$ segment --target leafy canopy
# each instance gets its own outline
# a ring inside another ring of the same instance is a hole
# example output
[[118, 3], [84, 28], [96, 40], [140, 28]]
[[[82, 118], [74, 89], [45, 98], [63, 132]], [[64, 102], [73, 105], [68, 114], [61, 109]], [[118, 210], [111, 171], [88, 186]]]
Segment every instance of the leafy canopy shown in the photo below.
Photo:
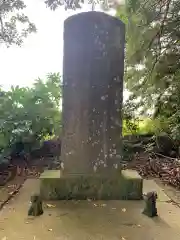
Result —
[[180, 50], [180, 1], [176, 0], [127, 0], [124, 8], [118, 9], [117, 16], [124, 19], [127, 26], [127, 34], [126, 39], [127, 43], [126, 48], [126, 70], [125, 83], [130, 92], [132, 92], [131, 99], [138, 99], [141, 106], [144, 111], [151, 109], [155, 118], [160, 118], [167, 122], [174, 138], [180, 137], [180, 126], [179, 122], [180, 118]]
[[13, 44], [21, 45], [23, 41], [23, 39], [33, 32], [36, 32], [36, 28], [35, 26], [23, 12], [23, 9], [27, 8], [26, 7], [26, 6], [22, 0], [0, 0], [0, 44], [4, 43], [8, 46], [12, 45]]
[[[4, 43], [8, 46], [15, 44], [21, 46], [25, 37], [26, 37], [30, 34], [36, 32], [36, 28], [35, 24], [31, 22], [29, 18], [23, 12], [23, 11], [26, 7], [26, 6], [23, 0], [0, 0], [0, 44]], [[66, 9], [65, 10], [69, 9], [74, 10], [81, 8], [82, 6], [85, 2], [91, 5], [93, 10], [96, 4], [98, 4], [105, 10], [106, 10], [112, 7], [116, 6], [115, 1], [113, 0], [106, 1], [104, 0], [87, 0], [89, 1], [81, 0], [44, 0], [44, 4], [49, 8], [52, 10], [56, 10], [58, 7], [62, 6]]]

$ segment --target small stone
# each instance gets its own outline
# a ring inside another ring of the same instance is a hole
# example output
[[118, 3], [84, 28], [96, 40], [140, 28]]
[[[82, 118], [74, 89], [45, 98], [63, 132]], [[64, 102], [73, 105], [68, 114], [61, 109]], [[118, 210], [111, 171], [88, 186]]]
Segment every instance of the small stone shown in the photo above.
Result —
[[56, 206], [57, 205], [47, 204], [45, 205], [49, 208], [55, 208]]
[[28, 211], [28, 216], [39, 216], [43, 214], [42, 203], [42, 201], [39, 195], [37, 194], [35, 194], [31, 196], [31, 205]]
[[158, 216], [157, 212], [156, 203], [157, 197], [157, 193], [153, 191], [152, 192], [148, 192], [148, 193], [144, 195], [145, 205], [145, 207], [142, 213], [146, 215], [147, 216], [152, 218], [153, 217]]

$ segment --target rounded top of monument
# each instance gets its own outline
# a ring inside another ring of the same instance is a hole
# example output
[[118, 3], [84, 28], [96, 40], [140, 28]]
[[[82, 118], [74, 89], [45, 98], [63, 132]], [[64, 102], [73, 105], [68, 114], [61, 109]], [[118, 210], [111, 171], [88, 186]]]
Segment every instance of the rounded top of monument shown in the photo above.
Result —
[[64, 21], [64, 25], [68, 24], [75, 21], [75, 20], [80, 21], [82, 21], [84, 23], [87, 21], [93, 21], [93, 22], [97, 21], [101, 21], [105, 20], [111, 22], [115, 25], [119, 25], [119, 27], [124, 28], [125, 26], [124, 22], [123, 22], [119, 19], [103, 12], [93, 11], [88, 11], [90, 12], [85, 12], [79, 13], [69, 17]]

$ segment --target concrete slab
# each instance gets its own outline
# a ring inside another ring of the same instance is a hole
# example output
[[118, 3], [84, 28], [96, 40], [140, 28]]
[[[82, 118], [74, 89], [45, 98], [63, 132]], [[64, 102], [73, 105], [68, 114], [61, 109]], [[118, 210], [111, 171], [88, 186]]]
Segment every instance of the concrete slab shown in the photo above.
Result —
[[170, 198], [165, 194], [164, 189], [159, 186], [154, 180], [144, 180], [143, 183], [143, 192], [156, 191], [158, 195], [158, 201], [162, 201], [165, 202], [170, 200]]
[[[29, 203], [29, 199], [31, 194], [39, 188], [37, 180], [30, 179], [26, 181], [19, 195], [4, 208], [0, 213], [0, 239], [15, 240], [23, 239], [28, 240], [47, 240], [51, 239], [56, 240], [101, 240], [120, 240], [118, 239], [126, 240], [151, 240], [155, 239], [162, 240], [167, 239], [178, 240], [180, 235], [180, 209], [172, 204], [165, 201], [158, 201], [159, 218], [151, 219], [142, 214], [143, 205], [143, 201], [100, 201], [96, 202], [88, 201], [67, 201], [51, 202], [52, 206], [45, 204], [44, 215], [36, 218], [28, 218], [27, 214]], [[157, 190], [161, 192], [161, 190], [153, 181], [149, 182], [145, 181], [144, 188], [145, 191]], [[161, 199], [165, 199], [163, 195]]]

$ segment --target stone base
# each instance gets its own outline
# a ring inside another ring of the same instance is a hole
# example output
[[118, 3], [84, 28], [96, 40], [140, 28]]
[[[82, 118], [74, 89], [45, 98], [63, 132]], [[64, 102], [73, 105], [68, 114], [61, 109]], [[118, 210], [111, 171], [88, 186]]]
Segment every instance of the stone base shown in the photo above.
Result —
[[127, 200], [137, 200], [142, 199], [142, 183], [143, 181], [136, 171], [132, 171], [126, 170], [121, 172], [116, 170], [108, 174], [99, 173], [85, 174], [67, 174], [63, 173], [58, 170], [46, 170], [40, 177], [40, 192], [42, 199], [47, 200], [73, 200], [71, 199], [80, 200], [92, 199], [95, 200], [118, 200], [122, 199]]
[[139, 175], [137, 171], [131, 170], [122, 170], [121, 173], [121, 192], [122, 200], [142, 200], [143, 198], [143, 180], [141, 176]]

